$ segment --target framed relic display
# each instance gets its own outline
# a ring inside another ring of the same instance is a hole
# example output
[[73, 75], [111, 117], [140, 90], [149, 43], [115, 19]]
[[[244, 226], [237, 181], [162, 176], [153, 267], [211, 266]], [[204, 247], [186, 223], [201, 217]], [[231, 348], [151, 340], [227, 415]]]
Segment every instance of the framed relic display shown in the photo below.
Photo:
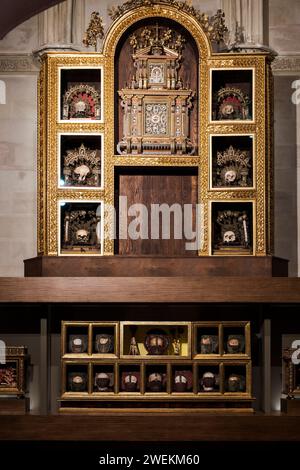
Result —
[[253, 238], [253, 202], [247, 202], [238, 201], [234, 202], [227, 202], [215, 202], [211, 203], [211, 246], [212, 254], [225, 255], [239, 254], [240, 255], [249, 255], [253, 254], [253, 248], [255, 245]]
[[236, 358], [251, 358], [251, 331], [250, 322], [246, 321], [237, 322], [225, 321], [218, 322], [193, 322], [193, 358], [197, 359], [210, 359], [220, 357], [229, 359]]
[[190, 358], [191, 354], [191, 324], [188, 322], [180, 322], [176, 323], [160, 322], [159, 325], [155, 322], [121, 322], [120, 327], [120, 347], [122, 358], [130, 358], [135, 355], [135, 359], [141, 359], [150, 358], [159, 360], [163, 358]]
[[296, 398], [300, 399], [300, 364], [297, 364], [295, 360], [293, 362], [293, 357], [297, 350], [292, 348], [285, 348], [283, 351], [283, 357], [282, 355], [283, 363], [283, 375], [282, 373], [283, 381], [283, 394], [287, 395], [287, 398], [292, 399]]
[[103, 255], [103, 203], [100, 201], [93, 201], [72, 200], [68, 201], [59, 201], [60, 222], [59, 227], [59, 255], [74, 255], [78, 254], [95, 255]]
[[60, 188], [81, 189], [103, 189], [104, 181], [103, 154], [104, 144], [103, 140], [104, 138], [103, 134], [83, 134], [65, 133], [58, 136], [58, 154], [60, 157], [58, 160], [58, 184]]
[[61, 67], [59, 70], [59, 80], [60, 86], [59, 91], [60, 95], [58, 116], [59, 114], [59, 121], [85, 122], [94, 121], [103, 122], [103, 67]]
[[4, 396], [9, 395], [21, 397], [25, 396], [26, 390], [26, 363], [28, 359], [27, 348], [23, 346], [7, 346], [5, 349], [5, 363], [0, 363], [0, 398], [2, 394]]
[[61, 346], [62, 356], [65, 358], [71, 358], [78, 357], [80, 358], [87, 357], [116, 358], [119, 354], [119, 322], [64, 322], [62, 324]]
[[253, 104], [254, 100], [253, 91], [253, 69], [238, 69], [233, 68], [229, 69], [211, 69], [211, 87], [212, 91], [211, 100], [211, 121], [254, 121], [254, 108]]
[[255, 165], [253, 153], [254, 149], [254, 135], [240, 135], [211, 135], [210, 150], [211, 148], [210, 173], [210, 186], [212, 190], [231, 190], [254, 189], [255, 175]]

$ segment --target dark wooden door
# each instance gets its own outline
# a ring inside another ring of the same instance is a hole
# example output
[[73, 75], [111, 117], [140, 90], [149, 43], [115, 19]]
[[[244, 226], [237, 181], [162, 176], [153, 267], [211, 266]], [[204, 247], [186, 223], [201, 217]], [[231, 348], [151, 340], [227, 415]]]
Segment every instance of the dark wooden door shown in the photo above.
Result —
[[[138, 239], [133, 239], [129, 236], [125, 239], [119, 239], [116, 244], [116, 253], [121, 255], [184, 256], [193, 256], [197, 254], [197, 250], [186, 250], [186, 243], [191, 241], [190, 235], [185, 236], [187, 230], [196, 230], [196, 211], [198, 178], [196, 169], [184, 168], [169, 169], [165, 168], [143, 168], [141, 169], [125, 169], [118, 174], [116, 180], [116, 199], [120, 196], [127, 197], [126, 201], [123, 199], [119, 206], [118, 237], [124, 230], [124, 222], [127, 226], [127, 234], [131, 227], [136, 236], [140, 235]], [[191, 213], [191, 222], [184, 227], [184, 210], [187, 214]], [[161, 212], [162, 204], [166, 204], [164, 217]], [[135, 204], [141, 204], [147, 209], [147, 213], [144, 208], [139, 209]], [[170, 231], [168, 232], [168, 220], [170, 220]], [[152, 204], [157, 205], [154, 209]], [[191, 205], [188, 209], [186, 205]], [[173, 205], [173, 210], [169, 210]]]

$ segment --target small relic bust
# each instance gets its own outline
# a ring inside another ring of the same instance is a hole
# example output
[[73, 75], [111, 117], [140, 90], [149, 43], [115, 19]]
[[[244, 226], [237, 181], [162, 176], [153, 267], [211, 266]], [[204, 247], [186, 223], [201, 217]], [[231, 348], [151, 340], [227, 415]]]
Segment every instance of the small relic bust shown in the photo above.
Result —
[[226, 348], [228, 354], [240, 354], [244, 353], [245, 349], [245, 339], [244, 335], [229, 335], [227, 339]]
[[95, 344], [95, 351], [100, 354], [106, 354], [113, 353], [114, 349], [114, 339], [113, 335], [102, 333], [104, 334], [98, 334], [96, 335]]
[[214, 373], [207, 371], [209, 372], [205, 372], [200, 380], [200, 389], [205, 392], [212, 392], [215, 390], [216, 386], [216, 377]]
[[138, 389], [138, 378], [136, 373], [134, 373], [128, 372], [126, 376], [125, 374], [124, 381], [124, 387], [125, 391], [130, 392], [136, 392]]
[[216, 335], [202, 335], [200, 341], [200, 348], [201, 354], [217, 354], [218, 352], [218, 336]]
[[148, 386], [150, 391], [153, 392], [161, 392], [163, 389], [163, 375], [160, 373], [151, 373], [148, 378]]
[[149, 355], [162, 355], [167, 354], [168, 349], [170, 344], [170, 339], [169, 337], [164, 330], [157, 329], [153, 329], [148, 332], [146, 336], [144, 344], [147, 351]]
[[111, 374], [103, 373], [105, 372], [99, 372], [101, 373], [96, 373], [95, 377], [95, 381], [94, 384], [97, 391], [102, 392], [110, 391], [110, 389], [112, 385], [112, 378]]
[[237, 374], [231, 374], [228, 378], [226, 386], [228, 392], [245, 392], [245, 388], [246, 384], [245, 377]]
[[87, 352], [87, 335], [70, 335], [69, 338], [69, 352], [72, 353], [83, 353]]
[[77, 372], [73, 372], [68, 374], [68, 378], [69, 390], [75, 392], [85, 392], [87, 387], [87, 374], [85, 373], [80, 372], [76, 373]]

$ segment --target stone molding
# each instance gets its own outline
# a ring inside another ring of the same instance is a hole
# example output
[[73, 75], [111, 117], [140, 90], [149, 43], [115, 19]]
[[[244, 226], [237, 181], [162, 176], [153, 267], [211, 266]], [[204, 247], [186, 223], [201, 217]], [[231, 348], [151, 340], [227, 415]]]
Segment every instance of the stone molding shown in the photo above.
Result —
[[34, 58], [32, 54], [0, 54], [0, 73], [6, 73], [33, 72], [37, 72], [39, 69], [38, 64]]
[[280, 55], [276, 57], [272, 65], [272, 69], [274, 73], [291, 74], [299, 74], [300, 72], [300, 54], [298, 55]]

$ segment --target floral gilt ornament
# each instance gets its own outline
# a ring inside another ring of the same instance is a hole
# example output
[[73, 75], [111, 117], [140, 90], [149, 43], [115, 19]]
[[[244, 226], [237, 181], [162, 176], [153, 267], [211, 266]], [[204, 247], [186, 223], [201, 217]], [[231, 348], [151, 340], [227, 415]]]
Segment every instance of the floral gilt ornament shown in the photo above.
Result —
[[95, 52], [97, 49], [98, 40], [103, 39], [104, 35], [103, 19], [102, 18], [98, 12], [93, 12], [91, 16], [90, 22], [87, 30], [83, 39], [83, 43], [85, 47], [90, 47], [90, 46], [95, 48]]

